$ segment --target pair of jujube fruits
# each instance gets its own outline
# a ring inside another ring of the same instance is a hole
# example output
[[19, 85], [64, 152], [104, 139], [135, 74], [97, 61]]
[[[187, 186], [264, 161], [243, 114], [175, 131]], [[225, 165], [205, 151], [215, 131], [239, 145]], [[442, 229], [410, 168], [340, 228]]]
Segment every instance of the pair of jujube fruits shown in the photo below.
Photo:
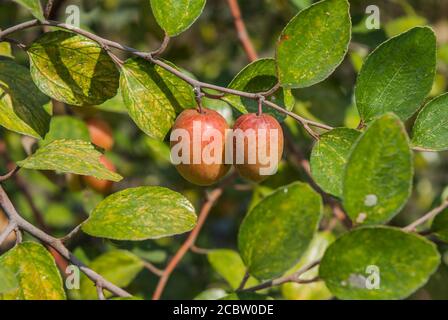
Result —
[[[190, 151], [190, 159], [189, 163], [181, 163], [176, 165], [176, 168], [182, 177], [194, 184], [204, 186], [210, 185], [215, 183], [227, 174], [233, 164], [237, 171], [244, 178], [256, 182], [260, 182], [269, 177], [269, 175], [260, 173], [260, 169], [270, 166], [261, 162], [258, 153], [259, 148], [266, 148], [267, 157], [271, 157], [277, 150], [275, 168], [282, 157], [283, 149], [283, 132], [281, 126], [275, 118], [262, 112], [245, 114], [239, 117], [234, 123], [233, 130], [240, 129], [243, 134], [252, 129], [256, 137], [251, 141], [245, 138], [243, 143], [236, 143], [235, 137], [229, 141], [225, 135], [230, 129], [224, 117], [214, 110], [203, 108], [199, 109], [189, 109], [185, 110], [177, 117], [172, 130], [181, 129], [186, 130], [190, 136], [193, 136], [193, 125], [196, 120], [200, 123], [201, 136], [211, 136], [209, 130], [214, 130], [219, 133], [221, 141], [226, 142], [219, 145], [219, 150], [214, 150], [223, 161], [207, 164], [204, 160], [197, 164], [193, 163], [193, 155]], [[233, 151], [233, 159], [232, 164], [226, 163], [225, 158], [226, 143], [232, 143]], [[202, 153], [205, 148], [211, 143], [211, 140], [201, 140], [200, 149], [195, 151]], [[255, 161], [249, 161], [250, 154], [250, 150], [255, 150], [257, 154]], [[239, 152], [242, 156], [244, 161], [235, 162], [235, 157]], [[180, 138], [176, 141], [171, 141], [171, 148], [182, 142]], [[271, 140], [272, 131], [277, 131], [277, 138]], [[190, 150], [194, 150], [193, 143], [193, 139], [190, 139]], [[249, 144], [255, 142], [255, 148], [250, 148]], [[265, 135], [259, 134], [265, 130]], [[277, 143], [277, 147], [270, 144]]]

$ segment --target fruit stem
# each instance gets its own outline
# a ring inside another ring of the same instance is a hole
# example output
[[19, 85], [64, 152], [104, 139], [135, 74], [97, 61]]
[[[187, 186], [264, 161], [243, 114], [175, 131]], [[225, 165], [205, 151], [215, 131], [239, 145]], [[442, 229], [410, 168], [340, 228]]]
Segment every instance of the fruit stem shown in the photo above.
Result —
[[265, 97], [262, 95], [261, 94], [258, 98], [258, 111], [257, 116], [261, 116], [263, 112], [262, 108], [263, 106], [264, 100], [265, 102]]
[[198, 112], [202, 114], [203, 113], [202, 102], [202, 98], [204, 95], [204, 94], [199, 86], [195, 86], [193, 90], [195, 95], [196, 103], [197, 101]]

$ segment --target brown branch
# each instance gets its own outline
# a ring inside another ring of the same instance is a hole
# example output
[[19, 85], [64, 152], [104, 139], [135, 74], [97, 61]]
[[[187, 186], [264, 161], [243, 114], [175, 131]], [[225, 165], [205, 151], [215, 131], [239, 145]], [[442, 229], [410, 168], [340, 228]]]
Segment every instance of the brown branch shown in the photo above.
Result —
[[0, 206], [8, 217], [10, 222], [14, 222], [21, 229], [27, 232], [34, 237], [55, 249], [60, 255], [78, 267], [90, 279], [95, 283], [102, 282], [103, 287], [115, 295], [123, 297], [131, 297], [129, 293], [110, 282], [94, 271], [90, 269], [75, 257], [63, 244], [59, 239], [55, 238], [36, 227], [27, 221], [19, 215], [3, 188], [0, 185]]
[[14, 175], [19, 171], [20, 167], [16, 166], [14, 168], [10, 170], [7, 174], [0, 176], [0, 182], [2, 182], [10, 178]]
[[[188, 83], [194, 88], [209, 89], [228, 94], [244, 97], [249, 99], [258, 100], [263, 93], [252, 93], [219, 86], [200, 81], [193, 78], [175, 68], [161, 60], [153, 57], [151, 53], [143, 52], [128, 46], [123, 45], [113, 41], [105, 39], [87, 31], [67, 24], [54, 21], [46, 21], [40, 22], [37, 20], [31, 20], [6, 29], [0, 33], [0, 40], [6, 36], [12, 33], [29, 28], [39, 26], [54, 26], [68, 30], [89, 38], [104, 47], [105, 46], [128, 52], [134, 55], [147, 60], [157, 65], [181, 79]], [[313, 138], [318, 138], [318, 135], [309, 127], [315, 127], [327, 130], [332, 130], [331, 126], [307, 119], [285, 109], [270, 101], [266, 100], [265, 105], [289, 116], [290, 116], [300, 123]]]
[[404, 231], [411, 232], [415, 231], [418, 226], [428, 221], [436, 216], [447, 208], [448, 208], [448, 200], [445, 200], [442, 204], [435, 208], [430, 211], [423, 216], [407, 226], [403, 228]]
[[166, 49], [169, 43], [170, 39], [169, 35], [166, 33], [165, 32], [163, 40], [161, 44], [158, 49], [155, 50], [151, 52], [152, 57], [156, 58], [162, 54]]
[[239, 39], [246, 54], [250, 63], [258, 59], [257, 54], [254, 48], [247, 31], [244, 21], [242, 17], [240, 8], [237, 0], [227, 0], [228, 5], [231, 13], [233, 17], [234, 23]]
[[145, 260], [142, 260], [144, 268], [145, 268], [151, 272], [158, 276], [162, 276], [163, 274], [163, 270], [160, 269], [155, 266], [151, 263]]
[[315, 282], [320, 279], [317, 277], [310, 279], [298, 279], [303, 274], [316, 266], [320, 263], [320, 259], [307, 265], [302, 268], [296, 272], [279, 278], [267, 281], [255, 286], [246, 289], [238, 290], [236, 291], [243, 292], [251, 292], [260, 290], [265, 289], [276, 286], [286, 283], [291, 282], [303, 284]]
[[236, 290], [237, 291], [243, 290], [246, 284], [250, 277], [250, 274], [247, 270], [244, 275], [242, 280], [241, 280], [240, 284]]
[[219, 187], [211, 191], [201, 209], [198, 218], [197, 224], [191, 232], [185, 241], [170, 261], [167, 266], [164, 270], [162, 275], [158, 283], [155, 291], [152, 297], [153, 300], [159, 300], [162, 294], [171, 274], [191, 247], [193, 246], [196, 240], [198, 235], [204, 224], [211, 209], [217, 200], [219, 199], [223, 192], [223, 187]]

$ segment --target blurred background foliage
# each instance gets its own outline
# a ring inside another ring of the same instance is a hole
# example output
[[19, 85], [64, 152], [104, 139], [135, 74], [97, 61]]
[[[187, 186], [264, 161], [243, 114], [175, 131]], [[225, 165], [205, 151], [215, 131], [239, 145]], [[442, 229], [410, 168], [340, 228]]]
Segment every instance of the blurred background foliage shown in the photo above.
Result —
[[[366, 55], [381, 42], [416, 25], [431, 25], [438, 36], [438, 70], [431, 97], [446, 92], [448, 78], [448, 0], [417, 0], [373, 1], [357, 0], [350, 1], [353, 26], [353, 40], [345, 60], [332, 76], [320, 84], [293, 92], [296, 100], [294, 111], [307, 117], [336, 126], [356, 127], [359, 120], [353, 101], [353, 90], [357, 74]], [[182, 192], [199, 208], [205, 191], [184, 181], [170, 163], [168, 144], [152, 140], [143, 134], [127, 116], [120, 95], [99, 106], [77, 108], [57, 103], [53, 105], [54, 117], [67, 116], [80, 120], [80, 135], [84, 129], [82, 122], [92, 117], [104, 119], [113, 128], [114, 148], [106, 153], [125, 179], [113, 186], [113, 191], [140, 185], [160, 185]], [[198, 79], [224, 86], [249, 62], [239, 43], [226, 0], [208, 0], [204, 12], [192, 28], [172, 40], [163, 57], [195, 75]], [[103, 196], [85, 187], [78, 177], [26, 170], [21, 170], [17, 176], [5, 185], [22, 215], [35, 224], [56, 236], [62, 236], [85, 219]], [[148, 0], [120, 0], [88, 1], [63, 0], [56, 2], [56, 9], [51, 19], [65, 21], [67, 5], [74, 4], [80, 8], [81, 27], [92, 31], [106, 38], [146, 51], [157, 48], [164, 34], [154, 20]], [[291, 153], [286, 150], [279, 172], [260, 185], [253, 185], [238, 179], [235, 185], [226, 189], [224, 195], [214, 208], [199, 237], [197, 245], [203, 248], [223, 248], [236, 250], [236, 236], [241, 220], [250, 208], [276, 187], [298, 180], [307, 181], [306, 176]], [[213, 257], [189, 252], [171, 277], [163, 298], [218, 298], [231, 289], [229, 278], [241, 277], [241, 260], [233, 251]], [[312, 0], [248, 0], [239, 1], [249, 34], [260, 57], [274, 57], [275, 44], [283, 27], [299, 10], [313, 4]], [[401, 226], [413, 221], [448, 194], [444, 187], [448, 185], [448, 152], [436, 153], [415, 153], [414, 193], [404, 210], [391, 223]], [[141, 259], [162, 268], [179, 247], [185, 236], [138, 242], [122, 242], [91, 238], [81, 234], [68, 244], [80, 259], [89, 264], [102, 254], [115, 249], [128, 250]], [[34, 141], [0, 127], [0, 173], [6, 172], [10, 162], [24, 159], [28, 151], [35, 146]], [[117, 267], [112, 276], [122, 279], [131, 292], [142, 298], [150, 298], [159, 277], [145, 269], [137, 275], [124, 265]], [[414, 294], [411, 298], [428, 299], [448, 299], [448, 246], [439, 244], [445, 261], [426, 286]], [[291, 284], [273, 290], [268, 295], [282, 299], [326, 299], [332, 296], [321, 282], [308, 285]], [[0, 29], [31, 19], [30, 14], [13, 2], [1, 0]], [[345, 229], [331, 218], [331, 211], [328, 207], [321, 229], [332, 229], [322, 233], [313, 242], [318, 252]], [[288, 119], [284, 124], [286, 133], [308, 159], [313, 142], [295, 122]], [[377, 30], [367, 30], [364, 23], [366, 5], [375, 4], [380, 8], [381, 28]], [[230, 120], [238, 115], [224, 103], [208, 99], [204, 102], [208, 107], [218, 109]], [[38, 27], [13, 35], [28, 45], [42, 32]], [[24, 65], [29, 65], [25, 52], [13, 49], [15, 60]], [[10, 49], [4, 43], [0, 45], [0, 55], [11, 55]], [[69, 293], [72, 298], [83, 298], [82, 291], [73, 290]], [[5, 227], [5, 218], [0, 215], [0, 229]], [[223, 262], [226, 266], [225, 271], [220, 268]]]

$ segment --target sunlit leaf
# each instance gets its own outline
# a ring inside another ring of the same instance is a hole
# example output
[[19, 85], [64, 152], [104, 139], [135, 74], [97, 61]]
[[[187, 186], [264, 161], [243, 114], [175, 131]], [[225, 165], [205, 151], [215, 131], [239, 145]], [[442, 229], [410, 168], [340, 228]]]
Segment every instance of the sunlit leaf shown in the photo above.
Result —
[[92, 176], [98, 179], [117, 181], [123, 179], [120, 175], [109, 170], [99, 161], [101, 153], [95, 150], [92, 144], [88, 142], [80, 140], [56, 140], [40, 148], [33, 154], [21, 161], [17, 162], [20, 167], [39, 170], [53, 170], [65, 173], [73, 173], [81, 175]]
[[333, 294], [340, 299], [403, 299], [425, 284], [430, 276], [435, 272], [440, 262], [440, 256], [434, 244], [428, 240], [418, 235], [404, 232], [399, 229], [388, 227], [369, 227], [354, 230], [344, 234], [328, 248], [320, 264], [319, 275]]
[[94, 209], [89, 218], [82, 226], [83, 231], [94, 236], [120, 240], [137, 240], [152, 239], [169, 236], [186, 232], [191, 230], [196, 225], [196, 216], [194, 208], [190, 202], [182, 195], [167, 188], [151, 186], [144, 187], [130, 188], [111, 195], [104, 200]]

